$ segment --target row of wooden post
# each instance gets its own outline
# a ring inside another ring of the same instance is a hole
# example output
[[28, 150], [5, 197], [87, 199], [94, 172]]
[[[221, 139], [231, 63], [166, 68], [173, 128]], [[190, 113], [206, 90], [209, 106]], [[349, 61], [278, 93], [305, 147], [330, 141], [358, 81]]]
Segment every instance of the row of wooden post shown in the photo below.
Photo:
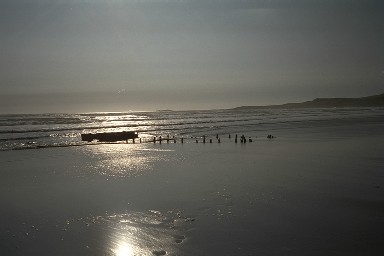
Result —
[[[154, 136], [152, 142], [154, 143], [159, 142], [161, 145], [162, 141], [167, 141], [165, 142], [169, 143], [169, 141], [173, 141], [173, 143], [176, 143], [176, 139], [174, 135], [171, 139], [168, 134], [166, 138], [162, 138], [162, 136], [159, 136], [159, 138], [155, 137]], [[247, 139], [244, 135], [241, 135], [240, 138], [240, 143], [254, 142], [250, 136], [248, 140]], [[217, 133], [216, 138], [218, 143], [221, 143], [221, 140], [218, 134]], [[236, 133], [235, 138], [235, 143], [238, 143], [238, 136]], [[206, 137], [204, 134], [203, 138], [202, 143], [206, 143]], [[270, 139], [275, 137], [271, 135], [268, 135], [267, 138]], [[184, 138], [181, 138], [181, 143], [184, 143]], [[209, 143], [213, 143], [212, 139], [209, 139]], [[196, 143], [199, 143], [199, 141], [200, 140], [196, 139]], [[230, 133], [228, 138], [231, 139], [231, 135]], [[141, 140], [140, 138], [140, 142], [141, 144]]]

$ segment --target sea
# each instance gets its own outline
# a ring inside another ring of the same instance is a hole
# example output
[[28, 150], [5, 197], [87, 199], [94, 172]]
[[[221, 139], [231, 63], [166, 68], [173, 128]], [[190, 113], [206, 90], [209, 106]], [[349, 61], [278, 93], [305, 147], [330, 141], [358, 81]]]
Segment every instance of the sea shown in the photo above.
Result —
[[[189, 138], [194, 142], [196, 138], [204, 136], [218, 136], [226, 138], [231, 134], [250, 136], [255, 138], [264, 139], [270, 134], [279, 139], [294, 139], [315, 137], [319, 135], [337, 138], [345, 136], [346, 132], [350, 136], [361, 136], [384, 131], [384, 108], [314, 108], [306, 109], [240, 109], [177, 111], [131, 112], [116, 112], [61, 114], [54, 113], [40, 114], [22, 114], [0, 115], [0, 151], [61, 147], [82, 146], [90, 143], [81, 141], [81, 133], [136, 131], [143, 142], [150, 142], [154, 136], [169, 136], [177, 138], [185, 138], [187, 143]], [[312, 129], [312, 133], [306, 133], [307, 129]]]

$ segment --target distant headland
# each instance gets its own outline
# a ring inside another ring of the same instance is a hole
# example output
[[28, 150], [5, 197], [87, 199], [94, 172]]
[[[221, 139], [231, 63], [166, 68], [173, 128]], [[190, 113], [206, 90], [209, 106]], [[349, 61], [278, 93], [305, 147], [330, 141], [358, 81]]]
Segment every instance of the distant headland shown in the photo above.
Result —
[[243, 106], [234, 108], [234, 110], [260, 109], [280, 109], [303, 108], [332, 108], [355, 107], [384, 107], [384, 94], [380, 94], [371, 96], [356, 98], [317, 98], [313, 100], [299, 103], [289, 103], [277, 105], [253, 106]]

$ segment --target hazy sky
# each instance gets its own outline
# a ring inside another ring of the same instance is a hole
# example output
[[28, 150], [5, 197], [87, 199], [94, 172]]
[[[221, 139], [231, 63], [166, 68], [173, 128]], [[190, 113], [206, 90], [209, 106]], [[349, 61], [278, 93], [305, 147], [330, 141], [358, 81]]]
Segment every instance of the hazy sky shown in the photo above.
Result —
[[225, 108], [245, 105], [260, 105], [301, 101], [321, 97], [357, 97], [384, 92], [384, 1], [379, 0], [165, 0], [0, 0], [0, 113], [65, 112]]

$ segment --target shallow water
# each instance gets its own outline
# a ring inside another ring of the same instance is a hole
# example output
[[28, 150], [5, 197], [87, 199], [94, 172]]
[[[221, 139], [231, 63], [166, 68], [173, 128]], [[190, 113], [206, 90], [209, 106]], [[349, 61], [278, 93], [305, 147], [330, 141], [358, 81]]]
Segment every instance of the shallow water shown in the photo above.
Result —
[[128, 130], [139, 132], [142, 139], [147, 140], [160, 135], [164, 137], [168, 135], [180, 138], [201, 137], [205, 135], [212, 136], [218, 134], [224, 138], [229, 134], [247, 134], [251, 136], [260, 136], [264, 137], [271, 133], [279, 135], [290, 134], [295, 131], [305, 134], [301, 129], [314, 128], [335, 128], [352, 125], [359, 123], [376, 126], [384, 120], [384, 108], [343, 108], [341, 109], [329, 109], [251, 110], [220, 110], [198, 111], [169, 111], [147, 112], [109, 113], [65, 114], [15, 115], [0, 115], [0, 150], [25, 149], [32, 149], [50, 147], [84, 145], [80, 137], [80, 133], [121, 131]]

